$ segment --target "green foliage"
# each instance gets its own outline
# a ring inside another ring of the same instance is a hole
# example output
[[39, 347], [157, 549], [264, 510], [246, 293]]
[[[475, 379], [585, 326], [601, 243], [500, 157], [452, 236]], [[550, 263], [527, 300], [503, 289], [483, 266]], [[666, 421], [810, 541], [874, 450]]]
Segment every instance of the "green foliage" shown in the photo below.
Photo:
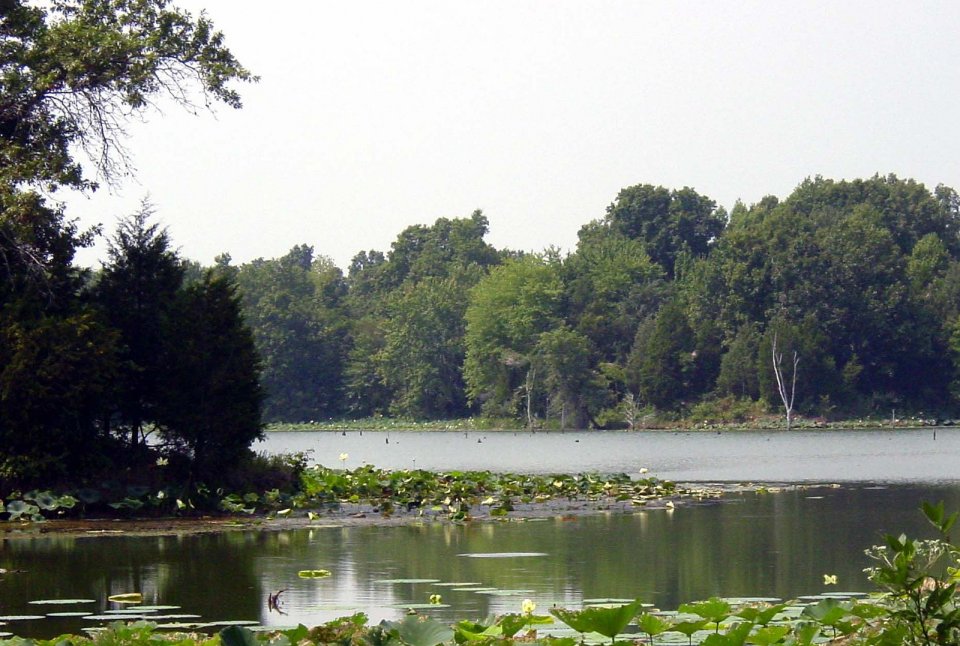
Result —
[[347, 289], [341, 272], [325, 257], [314, 258], [312, 246], [298, 245], [281, 258], [273, 260], [259, 259], [235, 268], [245, 321], [253, 333], [257, 349], [263, 359], [262, 384], [265, 393], [264, 418], [268, 421], [302, 421], [327, 417], [340, 413], [343, 407], [342, 396], [348, 329], [342, 301]]
[[163, 368], [161, 361], [164, 329], [176, 296], [183, 282], [184, 268], [171, 243], [166, 231], [150, 221], [154, 213], [153, 208], [145, 201], [138, 211], [120, 222], [108, 249], [109, 261], [101, 271], [92, 297], [109, 325], [119, 333], [121, 369], [115, 384], [114, 406], [118, 409], [111, 417], [115, 431], [128, 433], [132, 447], [136, 448], [148, 422], [153, 420]]
[[662, 409], [675, 409], [683, 400], [697, 395], [698, 377], [698, 364], [694, 335], [681, 304], [674, 299], [663, 305], [656, 316], [639, 327], [627, 368], [642, 400]]
[[905, 644], [955, 644], [960, 642], [960, 610], [956, 603], [956, 591], [960, 569], [960, 548], [950, 542], [948, 534], [958, 516], [957, 512], [947, 515], [942, 502], [935, 505], [924, 502], [922, 510], [939, 535], [937, 539], [930, 540], [911, 539], [903, 535], [885, 537], [885, 544], [867, 550], [867, 554], [878, 564], [867, 570], [871, 580], [887, 594], [889, 606], [887, 623], [882, 626], [880, 638], [881, 644], [896, 639]]
[[201, 282], [182, 289], [173, 307], [163, 346], [164, 379], [160, 386], [160, 403], [155, 414], [163, 439], [192, 457], [192, 475], [218, 480], [223, 478], [223, 466], [236, 462], [247, 452], [250, 443], [263, 435], [260, 408], [262, 395], [259, 383], [259, 361], [249, 329], [243, 323], [236, 289], [226, 276], [215, 276], [210, 271]]
[[59, 207], [51, 209], [40, 195], [61, 188], [93, 190], [96, 182], [85, 177], [76, 151], [83, 150], [92, 161], [99, 178], [114, 179], [130, 170], [123, 142], [127, 120], [141, 118], [163, 97], [192, 110], [197, 102], [241, 105], [232, 82], [254, 80], [223, 45], [223, 37], [203, 14], [196, 19], [161, 0], [109, 0], [93, 3], [76, 0], [37, 4], [14, 0], [5, 4], [0, 29], [0, 301], [0, 441], [4, 445], [0, 481], [6, 483], [50, 483], [108, 472], [119, 461], [132, 468], [150, 455], [134, 446], [125, 454], [112, 435], [114, 430], [129, 434], [135, 446], [153, 412], [158, 386], [159, 330], [165, 325], [164, 307], [179, 286], [183, 271], [163, 232], [148, 223], [149, 206], [121, 225], [97, 294], [86, 294], [87, 275], [72, 265], [76, 249], [90, 244], [97, 230], [80, 233]]
[[[579, 610], [573, 610], [558, 608], [551, 608], [550, 613], [579, 632], [584, 633], [596, 632], [611, 639], [612, 644], [617, 635], [623, 632], [636, 615], [641, 606], [639, 600], [631, 603], [619, 606], [607, 607], [590, 607]], [[647, 620], [648, 624], [653, 622]]]
[[559, 323], [562, 288], [557, 264], [547, 258], [532, 255], [510, 261], [494, 269], [472, 290], [466, 314], [466, 356], [464, 366], [464, 374], [469, 400], [482, 403], [486, 412], [513, 415], [520, 411], [520, 402], [515, 396], [517, 389], [522, 389], [528, 409], [533, 408], [531, 400], [536, 382], [535, 371], [530, 370], [532, 355], [541, 334], [555, 327]]
[[2, 27], [3, 56], [0, 60], [0, 184], [81, 187], [95, 186], [84, 174], [73, 152], [82, 148], [93, 160], [100, 175], [110, 180], [128, 169], [123, 141], [127, 120], [143, 117], [162, 96], [193, 109], [191, 94], [199, 90], [204, 102], [218, 101], [239, 108], [241, 99], [230, 83], [255, 79], [222, 44], [224, 39], [205, 15], [197, 19], [160, 1], [111, 0], [93, 3], [72, 0], [37, 6], [15, 0], [4, 8]]
[[698, 257], [705, 256], [726, 225], [726, 215], [722, 209], [718, 210], [715, 202], [689, 188], [671, 191], [665, 188], [644, 184], [626, 188], [620, 191], [615, 202], [608, 207], [604, 223], [629, 238], [641, 241], [651, 259], [662, 267], [669, 277], [674, 277], [678, 258], [685, 253]]
[[464, 282], [454, 278], [439, 279], [428, 277], [415, 284], [406, 284], [392, 294], [388, 307], [388, 319], [385, 325], [384, 347], [381, 353], [383, 382], [393, 392], [389, 411], [397, 416], [416, 419], [442, 419], [463, 415], [466, 407], [462, 370], [465, 354], [464, 338], [466, 301], [461, 295], [475, 281], [468, 279]]
[[381, 470], [368, 465], [351, 470], [331, 469], [317, 465], [302, 472], [302, 492], [295, 501], [298, 506], [306, 507], [339, 502], [368, 503], [388, 516], [394, 509], [433, 510], [455, 520], [464, 520], [471, 509], [485, 506], [493, 516], [497, 509], [510, 509], [513, 501], [528, 503], [559, 499], [577, 499], [629, 501], [642, 506], [651, 498], [681, 493], [673, 483], [650, 478], [634, 480], [623, 473], [604, 477], [594, 474], [538, 476], [478, 471], [433, 472], [421, 470]]
[[400, 622], [380, 622], [386, 631], [396, 635], [407, 646], [435, 646], [453, 639], [453, 629], [433, 619], [413, 615], [409, 615]]

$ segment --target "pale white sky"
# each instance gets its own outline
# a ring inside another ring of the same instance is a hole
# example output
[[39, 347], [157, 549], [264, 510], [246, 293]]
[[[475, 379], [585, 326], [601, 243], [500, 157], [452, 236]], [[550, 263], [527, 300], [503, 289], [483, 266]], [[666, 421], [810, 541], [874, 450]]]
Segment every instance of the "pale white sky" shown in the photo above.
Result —
[[[729, 209], [738, 197], [749, 204], [770, 193], [783, 197], [808, 175], [849, 179], [893, 172], [934, 186], [940, 182], [960, 189], [960, 2], [842, 1], [671, 2], [556, 0], [450, 1], [178, 0], [174, 3], [195, 13], [205, 7], [238, 58], [263, 80], [242, 88], [245, 109], [196, 117], [172, 109], [130, 129], [138, 178], [116, 192], [69, 199], [68, 212], [86, 225], [102, 222], [108, 232], [148, 194], [184, 256], [206, 263], [225, 250], [238, 262], [281, 256], [293, 245], [306, 242], [344, 268], [359, 250], [385, 250], [404, 227], [445, 217], [464, 217], [481, 207], [490, 220], [489, 242], [500, 248], [540, 250], [552, 244], [572, 250], [580, 225], [602, 216], [621, 188], [640, 183], [694, 188]], [[103, 253], [102, 245], [78, 259], [92, 265]]]

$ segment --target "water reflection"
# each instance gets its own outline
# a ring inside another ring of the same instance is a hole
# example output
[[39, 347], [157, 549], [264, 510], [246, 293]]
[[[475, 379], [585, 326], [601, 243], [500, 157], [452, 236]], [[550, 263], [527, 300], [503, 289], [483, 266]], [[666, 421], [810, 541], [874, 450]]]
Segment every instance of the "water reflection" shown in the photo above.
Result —
[[[444, 621], [517, 610], [523, 597], [531, 597], [542, 609], [554, 604], [577, 605], [586, 597], [637, 597], [665, 608], [713, 595], [789, 597], [822, 591], [824, 573], [839, 575], [839, 588], [853, 591], [870, 589], [862, 569], [869, 564], [862, 551], [887, 531], [929, 535], [918, 509], [921, 500], [944, 500], [949, 509], [960, 509], [960, 487], [904, 486], [881, 488], [854, 486], [744, 495], [726, 503], [676, 509], [521, 522], [455, 524], [437, 523], [399, 527], [318, 527], [293, 531], [236, 532], [178, 537], [57, 537], [7, 540], [0, 543], [0, 567], [24, 571], [0, 578], [0, 614], [40, 614], [77, 608], [29, 605], [30, 600], [57, 598], [90, 598], [98, 601], [81, 609], [99, 613], [110, 606], [107, 595], [135, 591], [143, 592], [145, 604], [173, 604], [208, 621], [249, 618], [270, 625], [313, 624], [362, 610], [376, 620], [400, 617], [403, 604], [423, 603], [435, 592], [451, 607], [426, 610]], [[71, 618], [12, 623], [6, 629], [24, 636], [51, 636], [95, 623]], [[451, 585], [383, 582], [388, 579], [438, 579], [441, 584], [476, 583], [495, 590], [484, 593]], [[267, 612], [267, 596], [280, 590], [285, 615]], [[512, 558], [470, 558], [464, 555], [496, 552], [543, 553]], [[300, 579], [298, 570], [323, 568], [334, 574], [328, 579]]]

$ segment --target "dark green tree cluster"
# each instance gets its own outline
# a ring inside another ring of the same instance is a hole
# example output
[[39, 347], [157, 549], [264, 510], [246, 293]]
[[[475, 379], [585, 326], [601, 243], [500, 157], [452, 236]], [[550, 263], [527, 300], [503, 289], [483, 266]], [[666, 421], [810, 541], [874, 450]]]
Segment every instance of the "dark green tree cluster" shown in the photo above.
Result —
[[489, 222], [479, 210], [467, 218], [437, 220], [432, 226], [418, 225], [403, 230], [387, 255], [377, 251], [361, 252], [354, 259], [346, 277], [325, 257], [314, 257], [312, 246], [298, 245], [282, 258], [270, 260], [259, 259], [235, 268], [243, 294], [244, 311], [264, 360], [265, 418], [270, 421], [305, 421], [341, 416], [393, 415], [418, 418], [450, 418], [470, 413], [463, 378], [465, 318], [469, 290], [484, 276], [488, 268], [500, 262], [501, 255], [483, 240]]
[[[960, 400], [960, 197], [943, 185], [932, 192], [919, 183], [891, 176], [849, 181], [807, 179], [784, 201], [770, 196], [749, 207], [738, 203], [730, 214], [696, 191], [640, 185], [623, 189], [602, 218], [583, 225], [575, 253], [521, 254], [495, 250], [483, 241], [488, 224], [483, 214], [403, 230], [387, 254], [371, 251], [357, 254], [345, 279], [326, 261], [314, 261], [308, 247], [298, 247], [282, 260], [254, 262], [239, 268], [250, 319], [268, 368], [271, 420], [297, 421], [342, 415], [390, 415], [419, 418], [445, 418], [471, 414], [514, 417], [535, 425], [548, 418], [570, 427], [624, 423], [624, 403], [674, 414], [713, 400], [755, 402], [774, 411], [780, 404], [773, 363], [773, 337], [779, 353], [798, 357], [795, 408], [808, 415], [889, 413], [892, 408], [952, 413]], [[286, 403], [302, 396], [303, 406]]]
[[[55, 189], [95, 191], [98, 179], [109, 181], [130, 170], [123, 143], [125, 125], [165, 97], [192, 109], [194, 100], [240, 106], [230, 81], [253, 79], [223, 45], [223, 37], [203, 15], [196, 19], [161, 0], [60, 0], [48, 3], [7, 0], [0, 11], [0, 489], [37, 482], [47, 485], [139, 469], [156, 454], [144, 445], [146, 434], [156, 431], [162, 443], [187, 459], [193, 475], [209, 475], [214, 464], [230, 464], [260, 432], [258, 365], [252, 338], [243, 324], [236, 289], [227, 277], [208, 273], [197, 285], [184, 285], [184, 263], [171, 251], [166, 233], [149, 222], [149, 207], [121, 223], [110, 249], [110, 261], [95, 281], [72, 263], [76, 250], [89, 244], [97, 231], [82, 232], [47, 195]], [[89, 178], [76, 151], [86, 151], [96, 172], [96, 179]]]

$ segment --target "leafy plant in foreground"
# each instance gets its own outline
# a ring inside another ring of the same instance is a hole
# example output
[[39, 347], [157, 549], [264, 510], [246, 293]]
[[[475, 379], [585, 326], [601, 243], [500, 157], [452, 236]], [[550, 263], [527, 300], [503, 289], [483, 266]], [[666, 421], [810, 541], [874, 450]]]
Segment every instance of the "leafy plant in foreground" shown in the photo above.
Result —
[[915, 540], [903, 535], [885, 537], [885, 545], [871, 547], [866, 554], [879, 563], [867, 570], [870, 579], [886, 592], [891, 603], [889, 614], [890, 622], [884, 626], [880, 638], [881, 642], [888, 643], [898, 640], [902, 643], [926, 646], [960, 644], [960, 610], [956, 603], [956, 591], [960, 561], [960, 548], [950, 541], [949, 532], [957, 519], [958, 513], [946, 515], [942, 501], [935, 505], [924, 502], [922, 511], [939, 533], [939, 537], [931, 540]]

